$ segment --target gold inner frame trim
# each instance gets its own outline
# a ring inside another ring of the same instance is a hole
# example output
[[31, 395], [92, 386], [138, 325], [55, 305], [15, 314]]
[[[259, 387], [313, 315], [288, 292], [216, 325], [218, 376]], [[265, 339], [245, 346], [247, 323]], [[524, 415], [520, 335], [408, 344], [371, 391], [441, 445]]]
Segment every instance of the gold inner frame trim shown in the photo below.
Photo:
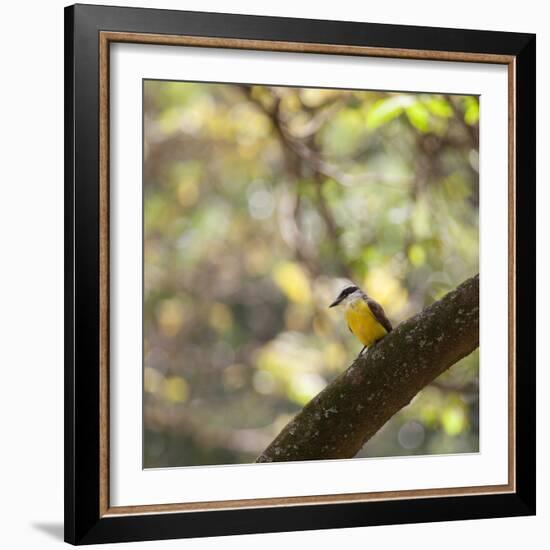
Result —
[[[515, 452], [516, 448], [515, 423], [516, 385], [515, 367], [516, 346], [515, 337], [515, 266], [516, 258], [515, 225], [516, 221], [515, 208], [516, 181], [515, 170], [515, 56], [492, 54], [322, 44], [174, 35], [101, 31], [99, 35], [99, 149], [100, 153], [99, 180], [99, 214], [100, 312], [100, 418], [100, 469], [99, 506], [100, 517], [147, 514], [268, 507], [330, 504], [389, 500], [510, 493], [516, 490]], [[112, 42], [262, 51], [381, 57], [391, 58], [502, 64], [508, 67], [508, 312], [509, 316], [508, 337], [508, 484], [498, 485], [323, 495], [232, 500], [205, 502], [158, 504], [110, 507], [109, 492], [110, 479], [109, 466], [109, 220], [109, 120], [110, 46]]]

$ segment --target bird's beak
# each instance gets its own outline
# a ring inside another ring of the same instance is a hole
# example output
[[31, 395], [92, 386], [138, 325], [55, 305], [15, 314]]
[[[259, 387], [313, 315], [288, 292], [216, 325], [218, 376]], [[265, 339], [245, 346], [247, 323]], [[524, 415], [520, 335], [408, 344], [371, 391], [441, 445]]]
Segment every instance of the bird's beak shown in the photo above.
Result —
[[339, 305], [342, 300], [343, 299], [337, 298], [334, 302], [329, 305], [329, 308], [335, 307], [335, 306]]

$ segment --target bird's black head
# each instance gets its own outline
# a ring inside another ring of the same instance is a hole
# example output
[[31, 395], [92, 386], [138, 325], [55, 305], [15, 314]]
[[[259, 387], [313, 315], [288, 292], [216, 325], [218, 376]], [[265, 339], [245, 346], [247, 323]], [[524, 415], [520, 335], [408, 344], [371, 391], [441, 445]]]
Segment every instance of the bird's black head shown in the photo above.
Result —
[[358, 286], [351, 286], [345, 287], [340, 293], [337, 298], [329, 307], [333, 307], [338, 305], [339, 304], [348, 296], [358, 290]]

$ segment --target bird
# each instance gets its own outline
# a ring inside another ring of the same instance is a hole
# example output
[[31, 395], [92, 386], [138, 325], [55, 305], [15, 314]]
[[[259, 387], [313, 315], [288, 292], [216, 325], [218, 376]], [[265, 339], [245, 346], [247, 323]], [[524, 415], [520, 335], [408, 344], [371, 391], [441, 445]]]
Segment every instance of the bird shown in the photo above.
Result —
[[358, 286], [351, 285], [344, 288], [340, 293], [334, 302], [330, 303], [330, 308], [341, 305], [345, 307], [345, 317], [350, 331], [364, 346], [359, 354], [362, 355], [366, 348], [370, 346], [386, 336], [393, 328], [391, 323], [387, 317], [382, 306], [360, 289]]

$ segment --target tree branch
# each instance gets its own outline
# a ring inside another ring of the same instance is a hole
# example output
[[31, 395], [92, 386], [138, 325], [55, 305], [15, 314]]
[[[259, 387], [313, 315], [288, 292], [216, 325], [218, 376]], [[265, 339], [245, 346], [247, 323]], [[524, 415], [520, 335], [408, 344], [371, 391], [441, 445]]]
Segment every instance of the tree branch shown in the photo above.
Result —
[[479, 276], [476, 275], [415, 316], [400, 324], [397, 328], [355, 360], [351, 366], [313, 399], [282, 431], [260, 456], [256, 462], [288, 461], [351, 458], [392, 416], [409, 403], [416, 394], [455, 363], [475, 350], [479, 344]]

